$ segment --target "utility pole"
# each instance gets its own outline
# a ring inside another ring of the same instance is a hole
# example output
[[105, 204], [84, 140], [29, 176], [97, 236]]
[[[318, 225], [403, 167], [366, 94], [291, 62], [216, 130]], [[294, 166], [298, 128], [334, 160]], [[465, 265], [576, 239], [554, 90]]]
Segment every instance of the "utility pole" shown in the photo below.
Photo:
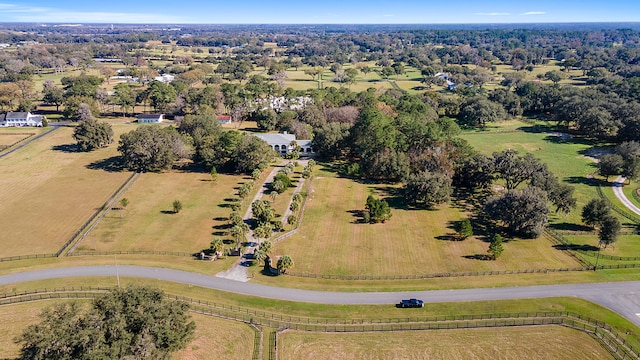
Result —
[[114, 255], [114, 259], [116, 270], [117, 284], [118, 288], [120, 288], [120, 284], [118, 268], [116, 255]]

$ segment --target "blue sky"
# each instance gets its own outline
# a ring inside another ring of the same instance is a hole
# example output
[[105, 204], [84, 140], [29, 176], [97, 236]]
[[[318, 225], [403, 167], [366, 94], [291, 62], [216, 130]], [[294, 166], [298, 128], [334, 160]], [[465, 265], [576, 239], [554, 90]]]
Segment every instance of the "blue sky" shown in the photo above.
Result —
[[378, 24], [493, 23], [572, 22], [640, 22], [640, 0], [537, 0], [533, 1], [499, 0], [472, 1], [468, 0], [385, 0], [328, 0], [320, 1], [290, 0], [171, 0], [140, 1], [132, 0], [75, 1], [71, 0], [28, 0], [24, 1], [0, 3], [0, 22], [52, 22], [75, 23], [153, 23], [260, 24], [304, 23], [323, 24]]

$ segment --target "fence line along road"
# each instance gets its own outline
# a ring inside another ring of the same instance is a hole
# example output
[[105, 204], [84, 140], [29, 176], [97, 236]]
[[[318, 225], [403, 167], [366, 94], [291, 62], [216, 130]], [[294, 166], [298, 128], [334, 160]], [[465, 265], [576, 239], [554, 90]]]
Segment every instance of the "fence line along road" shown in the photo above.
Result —
[[117, 274], [121, 278], [131, 277], [136, 278], [148, 278], [163, 281], [167, 281], [220, 290], [245, 295], [299, 302], [353, 305], [384, 304], [391, 305], [404, 298], [422, 298], [426, 303], [479, 301], [557, 297], [567, 296], [581, 298], [601, 305], [618, 313], [634, 324], [640, 327], [640, 317], [635, 315], [640, 312], [640, 297], [635, 295], [640, 292], [640, 281], [613, 282], [581, 284], [569, 284], [450, 290], [385, 292], [352, 292], [348, 293], [305, 290], [286, 288], [241, 282], [212, 276], [171, 269], [136, 266], [124, 266], [104, 265], [100, 266], [91, 266], [43, 269], [19, 273], [13, 273], [0, 276], [0, 286], [22, 282], [71, 277], [112, 277], [115, 284]]
[[[277, 321], [242, 313], [228, 313], [220, 309], [203, 307], [201, 300], [190, 299], [185, 301], [191, 304], [191, 312], [247, 323], [254, 332], [254, 346], [252, 358], [257, 359], [261, 358], [263, 332], [257, 325], [269, 326], [278, 330], [269, 334], [269, 358], [277, 358], [278, 334], [286, 330], [295, 330], [321, 332], [363, 332], [458, 329], [553, 325], [561, 325], [591, 334], [598, 341], [608, 349], [616, 359], [640, 359], [638, 352], [630, 346], [623, 336], [616, 333], [608, 324], [572, 312], [547, 312], [502, 314], [498, 313], [454, 316], [406, 318], [390, 319], [383, 323], [376, 323], [375, 319], [355, 321], [351, 323], [332, 323], [337, 319], [326, 319], [324, 324], [321, 319], [314, 319], [313, 324], [310, 318], [297, 318], [298, 322]], [[60, 299], [92, 299], [105, 292], [106, 288], [64, 289], [48, 289], [26, 292], [0, 295], [0, 305], [5, 305], [43, 300]], [[177, 300], [189, 299], [168, 295], [168, 299]], [[277, 318], [276, 314], [270, 314], [270, 319]]]

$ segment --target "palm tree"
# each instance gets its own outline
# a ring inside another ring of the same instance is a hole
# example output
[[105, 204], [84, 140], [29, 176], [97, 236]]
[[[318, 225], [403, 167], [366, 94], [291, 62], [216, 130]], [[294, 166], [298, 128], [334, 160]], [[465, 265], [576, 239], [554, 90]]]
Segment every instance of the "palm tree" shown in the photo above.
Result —
[[236, 243], [236, 249], [239, 249], [240, 239], [244, 237], [247, 232], [249, 231], [249, 226], [245, 223], [240, 223], [240, 224], [233, 226], [230, 231], [231, 236], [233, 237]]
[[272, 228], [270, 223], [266, 223], [261, 225], [254, 230], [254, 236], [258, 238], [262, 238], [266, 239], [270, 237], [272, 234]]
[[272, 241], [266, 240], [260, 244], [258, 250], [261, 251], [266, 252], [264, 253], [268, 254], [272, 251], [273, 247], [273, 246], [271, 242]]
[[237, 211], [232, 211], [229, 217], [229, 224], [232, 226], [238, 225], [242, 223], [243, 221], [243, 219]]
[[283, 273], [286, 273], [286, 271], [294, 266], [294, 263], [290, 256], [286, 255], [284, 255], [278, 260], [277, 264], [277, 268]]
[[292, 214], [288, 216], [287, 221], [288, 224], [291, 225], [292, 228], [295, 228], [297, 224], [297, 219], [296, 215]]
[[222, 252], [224, 248], [224, 244], [222, 240], [218, 238], [216, 238], [212, 240], [210, 244], [210, 250], [211, 250], [216, 254], [220, 253]]
[[174, 200], [173, 205], [173, 210], [175, 214], [179, 213], [183, 206], [180, 200]]

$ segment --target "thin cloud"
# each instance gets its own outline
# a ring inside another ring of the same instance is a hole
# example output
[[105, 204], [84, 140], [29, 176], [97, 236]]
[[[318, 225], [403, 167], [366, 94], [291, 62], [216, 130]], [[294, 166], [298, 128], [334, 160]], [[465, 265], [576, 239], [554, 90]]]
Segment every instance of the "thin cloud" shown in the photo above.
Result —
[[391, 14], [384, 14], [383, 17], [392, 17], [395, 15]]
[[0, 13], [32, 13], [45, 12], [49, 9], [46, 8], [40, 7], [35, 7], [23, 6], [14, 4], [0, 3]]
[[524, 16], [531, 15], [545, 15], [546, 13], [547, 12], [539, 11], [529, 11], [531, 12], [526, 12], [519, 15], [526, 15]]
[[191, 22], [189, 19], [180, 17], [163, 14], [143, 13], [107, 12], [90, 12], [68, 11], [62, 9], [39, 7], [32, 7], [6, 3], [0, 3], [0, 21], [35, 22], [48, 22], [61, 23], [65, 22], [78, 23], [184, 23]]
[[490, 12], [486, 13], [477, 13], [474, 15], [487, 16], [503, 16], [510, 15], [510, 13], [502, 12]]

